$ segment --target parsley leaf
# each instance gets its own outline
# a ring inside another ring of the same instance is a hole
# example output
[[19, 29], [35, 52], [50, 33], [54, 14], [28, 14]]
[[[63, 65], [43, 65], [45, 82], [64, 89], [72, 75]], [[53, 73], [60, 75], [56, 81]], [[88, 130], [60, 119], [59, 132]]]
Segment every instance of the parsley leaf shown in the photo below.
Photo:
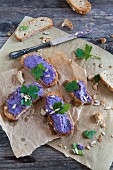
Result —
[[95, 130], [91, 130], [89, 131], [87, 130], [83, 132], [83, 135], [86, 137], [90, 139], [93, 138], [93, 137], [96, 132]]
[[20, 26], [19, 29], [21, 31], [25, 31], [29, 29], [29, 27], [27, 26]]
[[78, 47], [76, 51], [75, 52], [75, 53], [77, 57], [77, 58], [81, 59], [85, 58], [83, 59], [87, 60], [91, 57], [98, 59], [100, 59], [100, 57], [96, 56], [95, 56], [91, 54], [92, 46], [91, 46], [87, 44], [86, 43], [85, 50], [83, 50], [79, 48]]
[[[20, 88], [20, 92], [25, 94], [26, 95], [27, 95], [32, 98], [35, 99], [39, 98], [38, 97], [38, 94], [35, 93], [39, 92], [39, 88], [37, 86], [31, 85], [28, 87], [24, 85]], [[27, 99], [27, 100], [26, 102], [24, 96], [21, 101], [21, 104], [26, 106], [30, 106], [32, 102], [32, 100], [31, 99]]]
[[64, 114], [68, 111], [71, 106], [71, 104], [62, 104], [62, 102], [55, 102], [53, 108], [55, 110], [59, 108], [60, 110], [55, 113], [57, 114]]
[[62, 107], [62, 102], [55, 102], [53, 108], [54, 110]]
[[94, 76], [94, 78], [95, 82], [99, 82], [100, 80], [100, 74], [98, 74]]
[[67, 112], [71, 106], [71, 104], [64, 104], [58, 113], [63, 114]]
[[26, 93], [27, 92], [27, 88], [24, 84], [20, 89], [21, 94], [22, 93]]
[[45, 69], [43, 65], [44, 64], [40, 64], [35, 67], [31, 69], [31, 73], [33, 74], [37, 81], [38, 80], [39, 80], [42, 75], [43, 77], [43, 71], [44, 73]]
[[[83, 155], [83, 149], [78, 149], [78, 144], [74, 143], [72, 146], [73, 150], [74, 153], [81, 156]], [[82, 146], [82, 145], [81, 144], [81, 146]]]
[[30, 106], [32, 102], [32, 100], [29, 100], [25, 101], [24, 97], [21, 101], [21, 105]]
[[27, 94], [34, 99], [38, 98], [38, 94], [35, 93], [39, 92], [39, 88], [36, 86], [29, 85], [31, 86], [28, 87]]
[[75, 80], [71, 82], [70, 81], [67, 85], [66, 83], [65, 89], [67, 92], [71, 92], [75, 90], [79, 90], [79, 86], [76, 80]]

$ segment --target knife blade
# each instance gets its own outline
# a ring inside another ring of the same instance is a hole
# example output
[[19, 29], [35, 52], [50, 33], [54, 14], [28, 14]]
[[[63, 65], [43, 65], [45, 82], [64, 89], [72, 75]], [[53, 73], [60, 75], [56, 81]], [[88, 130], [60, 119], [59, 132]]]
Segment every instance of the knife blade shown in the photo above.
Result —
[[52, 40], [46, 43], [41, 44], [40, 46], [36, 46], [24, 49], [18, 51], [14, 51], [9, 54], [9, 58], [14, 59], [15, 59], [25, 54], [35, 51], [48, 47], [54, 46], [68, 41], [72, 40], [76, 38], [81, 37], [91, 32], [92, 31], [86, 30], [82, 31], [81, 31], [71, 34], [69, 34], [65, 36]]

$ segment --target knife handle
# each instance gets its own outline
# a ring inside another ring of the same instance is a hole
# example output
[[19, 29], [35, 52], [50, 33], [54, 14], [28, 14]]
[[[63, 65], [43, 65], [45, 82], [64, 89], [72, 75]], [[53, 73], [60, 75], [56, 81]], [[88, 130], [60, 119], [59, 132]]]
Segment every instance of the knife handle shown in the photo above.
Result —
[[52, 46], [51, 45], [50, 40], [49, 42], [41, 44], [40, 46], [36, 46], [24, 49], [17, 51], [12, 52], [9, 54], [9, 58], [14, 59], [15, 59], [23, 55], [34, 51], [48, 47]]

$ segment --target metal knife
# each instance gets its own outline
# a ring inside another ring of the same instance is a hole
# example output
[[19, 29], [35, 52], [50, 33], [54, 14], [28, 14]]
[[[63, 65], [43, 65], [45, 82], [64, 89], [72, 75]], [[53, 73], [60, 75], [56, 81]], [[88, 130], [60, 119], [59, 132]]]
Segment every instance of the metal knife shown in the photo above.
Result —
[[42, 49], [48, 47], [54, 46], [68, 41], [72, 40], [76, 38], [81, 37], [91, 32], [88, 30], [83, 30], [85, 31], [81, 31], [71, 34], [69, 34], [65, 36], [52, 40], [46, 43], [41, 44], [40, 46], [36, 46], [24, 49], [17, 51], [12, 52], [9, 54], [9, 58], [14, 59], [15, 59], [23, 55], [31, 52], [36, 51], [40, 49]]

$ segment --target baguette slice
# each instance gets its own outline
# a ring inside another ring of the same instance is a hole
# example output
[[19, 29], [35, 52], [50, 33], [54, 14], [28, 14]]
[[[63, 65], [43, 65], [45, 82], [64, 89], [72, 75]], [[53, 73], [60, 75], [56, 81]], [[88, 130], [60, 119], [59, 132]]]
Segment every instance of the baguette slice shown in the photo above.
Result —
[[[89, 94], [83, 81], [78, 81], [78, 84], [80, 88], [79, 90], [76, 91], [78, 92], [74, 91], [77, 93], [71, 92], [69, 92], [69, 95], [75, 100], [76, 104], [77, 107], [84, 104], [91, 104], [92, 102], [92, 98], [90, 94]], [[67, 82], [69, 83], [73, 81], [74, 80]], [[81, 97], [78, 97], [79, 96]]]
[[[32, 100], [32, 102], [30, 106], [25, 106], [21, 105], [21, 100], [24, 98], [21, 98], [21, 94], [22, 94], [20, 91], [20, 87], [16, 89], [13, 93], [9, 95], [8, 99], [6, 101], [4, 108], [4, 115], [9, 119], [7, 120], [14, 121], [18, 120], [18, 119], [21, 115], [22, 114], [30, 108], [32, 104], [36, 102], [36, 101], [40, 99], [40, 98], [43, 94], [43, 89], [41, 85], [35, 82], [31, 84], [29, 84], [25, 87], [28, 87], [32, 85], [33, 86], [37, 86], [39, 88], [39, 92], [36, 94], [38, 94], [38, 98]], [[14, 106], [15, 104], [15, 108]]]
[[[74, 122], [70, 114], [69, 113], [65, 114], [50, 114], [49, 111], [48, 112], [46, 107], [47, 117], [48, 115], [48, 121], [53, 130], [58, 134], [64, 136], [68, 135], [72, 133], [73, 133], [74, 127]], [[53, 96], [51, 98], [54, 100], [55, 97], [61, 97], [59, 98], [63, 101], [62, 95], [60, 93], [56, 92], [51, 92], [47, 94], [46, 99], [46, 106], [47, 104], [47, 97]], [[68, 131], [64, 133], [60, 131], [59, 131], [60, 123], [61, 123], [65, 123], [64, 125], [62, 124], [61, 128], [63, 129], [61, 130], [69, 129], [67, 130]], [[52, 108], [53, 106], [53, 100], [52, 102]], [[58, 100], [54, 101], [57, 102], [57, 101]], [[66, 119], [66, 121], [63, 120]], [[56, 119], [55, 117], [56, 115]], [[61, 118], [58, 118], [59, 117]], [[71, 127], [68, 127], [69, 126]], [[64, 127], [64, 129], [63, 128]]]
[[[50, 64], [44, 59], [40, 56], [39, 56], [34, 52], [32, 53], [26, 54], [22, 57], [20, 63], [21, 61], [21, 65], [26, 69], [31, 72], [30, 68], [26, 67], [24, 64], [25, 60], [29, 58], [28, 57], [32, 56], [31, 57], [33, 58], [35, 54], [35, 60], [36, 58], [37, 57], [41, 57], [43, 60], [44, 61], [48, 63], [48, 64], [52, 66], [50, 67], [53, 67], [53, 70], [56, 74], [55, 79], [49, 84], [45, 84], [43, 80], [40, 79], [45, 86], [47, 87], [51, 87], [55, 85], [57, 83], [58, 79], [58, 74], [54, 67]], [[35, 64], [33, 62], [30, 64]], [[51, 77], [50, 76], [50, 78], [51, 78]]]
[[110, 70], [106, 70], [101, 73], [100, 74], [100, 78], [105, 85], [108, 85], [106, 86], [110, 89], [109, 90], [113, 91], [113, 70], [112, 69]]
[[44, 30], [46, 30], [52, 27], [53, 25], [52, 19], [45, 17], [40, 17], [38, 18], [32, 19], [32, 20], [25, 22], [24, 23], [19, 25], [16, 30], [15, 33], [15, 35], [18, 41], [22, 41], [26, 39], [35, 34]]
[[91, 4], [86, 0], [66, 0], [68, 4], [69, 4], [73, 11], [75, 11], [80, 14], [85, 14], [89, 12], [90, 12], [91, 8]]

